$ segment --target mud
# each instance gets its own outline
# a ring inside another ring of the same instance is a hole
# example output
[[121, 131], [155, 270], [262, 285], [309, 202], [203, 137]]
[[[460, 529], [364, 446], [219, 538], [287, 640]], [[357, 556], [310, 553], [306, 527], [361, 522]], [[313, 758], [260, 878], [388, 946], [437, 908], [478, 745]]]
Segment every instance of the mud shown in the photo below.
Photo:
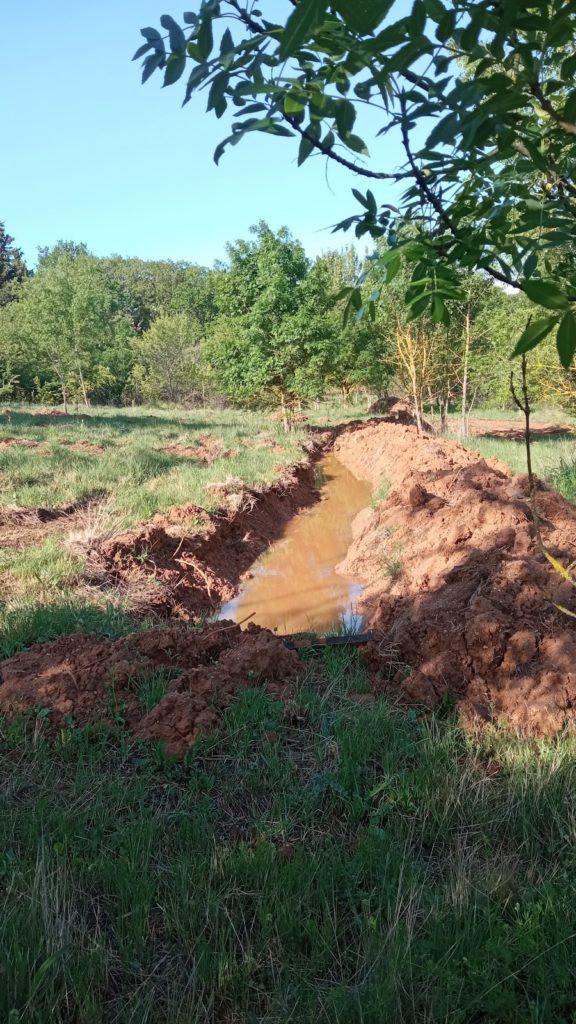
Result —
[[[536, 542], [529, 512], [527, 478], [513, 476], [495, 460], [486, 460], [455, 443], [417, 436], [413, 428], [380, 424], [341, 435], [334, 451], [353, 471], [366, 473], [375, 484], [387, 478], [392, 486], [385, 500], [374, 510], [363, 510], [354, 523], [355, 540], [340, 568], [367, 580], [364, 602], [368, 623], [379, 636], [365, 653], [375, 680], [401, 700], [431, 706], [444, 699], [455, 700], [463, 723], [502, 720], [523, 733], [550, 734], [576, 722], [576, 632], [573, 621], [554, 607], [554, 601], [576, 613], [576, 590], [548, 565]], [[552, 555], [568, 565], [576, 549], [576, 507], [541, 484], [536, 500], [544, 543]]]
[[[299, 657], [271, 633], [254, 626], [243, 632], [233, 623], [225, 622], [197, 631], [175, 627], [132, 634], [118, 640], [103, 639], [82, 635], [64, 637], [13, 656], [0, 665], [0, 710], [9, 717], [41, 709], [47, 710], [50, 727], [57, 728], [69, 724], [85, 725], [124, 719], [135, 739], [162, 741], [168, 753], [177, 756], [185, 754], [198, 736], [212, 730], [220, 723], [223, 711], [240, 688], [262, 686], [274, 694], [287, 694], [299, 671]], [[138, 683], [160, 668], [170, 670], [175, 676], [158, 705], [147, 714], [138, 696]]]
[[153, 518], [151, 522], [94, 547], [91, 556], [95, 567], [106, 578], [106, 584], [127, 594], [133, 610], [190, 621], [217, 610], [222, 604], [232, 599], [242, 578], [254, 561], [282, 532], [285, 526], [297, 512], [318, 500], [312, 463], [306, 460], [273, 486], [258, 491], [252, 490], [233, 478], [219, 486], [220, 512], [213, 514], [198, 506], [190, 505]]

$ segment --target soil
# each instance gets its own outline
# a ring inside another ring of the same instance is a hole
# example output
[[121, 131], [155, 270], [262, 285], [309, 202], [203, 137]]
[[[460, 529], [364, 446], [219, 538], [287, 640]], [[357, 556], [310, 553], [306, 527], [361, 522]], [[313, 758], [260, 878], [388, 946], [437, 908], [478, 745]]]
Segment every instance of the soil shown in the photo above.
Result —
[[[513, 475], [497, 460], [486, 460], [456, 443], [418, 436], [413, 428], [384, 424], [367, 426], [339, 436], [334, 452], [356, 475], [365, 475], [376, 485], [387, 479], [392, 486], [385, 500], [360, 514], [354, 525], [355, 540], [339, 569], [368, 581], [363, 600], [368, 625], [377, 632], [365, 655], [375, 682], [404, 701], [432, 706], [442, 700], [455, 701], [462, 721], [469, 723], [503, 720], [524, 733], [551, 734], [576, 723], [576, 631], [572, 619], [555, 607], [555, 602], [576, 614], [576, 589], [548, 564], [536, 541], [529, 511], [527, 477]], [[553, 556], [567, 566], [572, 561], [576, 547], [576, 507], [540, 483], [536, 498], [544, 545]]]
[[[509, 439], [523, 441], [525, 436], [523, 423], [516, 425], [504, 420], [492, 420], [472, 419], [469, 424], [469, 428], [471, 435], [484, 438]], [[536, 437], [556, 437], [573, 433], [573, 426], [569, 424], [561, 424], [549, 422], [531, 424], [531, 434]]]
[[[549, 565], [533, 534], [526, 476], [513, 476], [503, 465], [436, 436], [419, 436], [413, 426], [379, 420], [317, 435], [353, 473], [377, 486], [390, 481], [387, 497], [355, 518], [353, 543], [338, 569], [364, 582], [365, 627], [373, 629], [374, 640], [362, 649], [375, 693], [382, 691], [405, 703], [429, 707], [444, 701], [455, 705], [461, 721], [471, 727], [495, 720], [528, 735], [552, 734], [576, 724], [576, 622], [556, 606], [561, 605], [576, 616], [576, 589]], [[163, 739], [171, 753], [183, 754], [199, 733], [213, 728], [238, 686], [264, 683], [278, 693], [291, 684], [298, 669], [297, 656], [266, 630], [220, 623], [191, 631], [173, 623], [116, 641], [81, 636], [62, 638], [18, 655], [1, 664], [0, 706], [10, 714], [45, 705], [56, 724], [69, 714], [82, 724], [106, 717], [111, 683], [135, 737]], [[126, 592], [141, 611], [194, 622], [232, 598], [256, 558], [281, 534], [288, 520], [317, 499], [311, 459], [295, 467], [292, 476], [262, 491], [250, 491], [232, 477], [223, 487], [223, 508], [215, 515], [195, 505], [183, 506], [97, 546], [92, 555], [109, 585]], [[546, 550], [565, 566], [572, 562], [576, 548], [576, 507], [541, 483], [535, 498]], [[157, 666], [172, 668], [176, 676], [159, 707], [144, 715], [133, 680]]]
[[218, 437], [207, 434], [199, 437], [199, 444], [195, 446], [188, 446], [178, 443], [174, 443], [166, 446], [161, 450], [166, 453], [179, 457], [193, 459], [203, 464], [209, 464], [219, 459], [233, 457], [239, 453], [230, 449], [226, 449], [222, 441]]
[[71, 441], [59, 439], [58, 444], [65, 446], [71, 450], [76, 451], [83, 452], [94, 455], [99, 455], [104, 453], [104, 447], [102, 446], [85, 440]]
[[[215, 515], [198, 506], [188, 505], [154, 517], [149, 523], [117, 536], [93, 548], [91, 555], [94, 566], [105, 577], [107, 584], [126, 593], [134, 610], [190, 621], [213, 612], [233, 597], [242, 578], [254, 561], [281, 534], [286, 523], [299, 511], [313, 504], [317, 499], [312, 462], [305, 460], [276, 484], [259, 491], [247, 489], [242, 481], [232, 478], [220, 485], [212, 485], [222, 506]], [[195, 529], [185, 526], [191, 522], [195, 523]]]
[[[39, 709], [47, 709], [51, 727], [58, 728], [70, 722], [81, 725], [124, 719], [135, 739], [162, 741], [168, 753], [177, 756], [184, 755], [199, 735], [211, 731], [220, 723], [223, 710], [240, 688], [263, 685], [268, 691], [282, 696], [287, 694], [299, 671], [299, 657], [271, 633], [252, 625], [245, 632], [233, 623], [221, 622], [198, 631], [173, 627], [132, 634], [118, 640], [111, 640], [82, 635], [67, 636], [18, 654], [0, 665], [0, 707], [9, 717]], [[168, 692], [152, 710], [147, 713], [138, 697], [138, 682], [163, 668], [176, 675], [168, 687]]]

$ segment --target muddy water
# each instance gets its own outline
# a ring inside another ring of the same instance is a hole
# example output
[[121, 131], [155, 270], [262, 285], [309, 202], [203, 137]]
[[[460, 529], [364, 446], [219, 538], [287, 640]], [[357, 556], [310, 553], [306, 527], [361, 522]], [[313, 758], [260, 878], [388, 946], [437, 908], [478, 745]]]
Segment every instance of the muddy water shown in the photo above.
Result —
[[371, 490], [369, 482], [357, 479], [334, 455], [328, 455], [318, 465], [321, 501], [291, 521], [283, 535], [252, 567], [253, 577], [245, 583], [237, 597], [222, 608], [220, 616], [240, 621], [253, 614], [251, 621], [284, 634], [308, 630], [324, 631], [343, 622], [350, 623], [355, 617], [354, 604], [363, 588], [352, 579], [335, 572], [335, 567], [344, 558], [352, 539], [351, 523], [357, 513], [368, 504]]

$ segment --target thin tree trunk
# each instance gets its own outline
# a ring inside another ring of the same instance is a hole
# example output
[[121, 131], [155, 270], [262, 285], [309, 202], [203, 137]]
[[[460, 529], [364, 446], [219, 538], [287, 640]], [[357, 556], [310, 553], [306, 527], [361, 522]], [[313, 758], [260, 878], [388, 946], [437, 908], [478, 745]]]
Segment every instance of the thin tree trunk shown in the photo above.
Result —
[[84, 401], [85, 406], [89, 405], [88, 395], [87, 394], [83, 375], [82, 370], [80, 364], [78, 366], [78, 370]]
[[289, 423], [288, 415], [284, 395], [282, 395], [281, 400], [281, 407], [283, 427], [284, 431], [288, 433], [290, 428]]
[[442, 434], [447, 433], [448, 429], [448, 422], [449, 400], [446, 396], [440, 400], [440, 429]]
[[461, 420], [461, 433], [462, 437], [466, 438], [468, 433], [467, 406], [468, 396], [468, 369], [471, 337], [470, 311], [468, 307], [465, 317], [464, 344], [463, 376], [462, 381], [462, 397]]

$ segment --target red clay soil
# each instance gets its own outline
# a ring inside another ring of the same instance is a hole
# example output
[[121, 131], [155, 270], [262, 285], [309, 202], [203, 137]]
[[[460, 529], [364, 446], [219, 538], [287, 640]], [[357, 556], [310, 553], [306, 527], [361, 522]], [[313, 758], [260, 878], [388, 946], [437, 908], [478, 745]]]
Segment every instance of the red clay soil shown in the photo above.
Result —
[[[334, 452], [356, 474], [379, 484], [386, 478], [392, 486], [387, 498], [373, 510], [366, 509], [355, 519], [353, 544], [340, 569], [367, 580], [364, 602], [368, 625], [377, 631], [377, 638], [365, 653], [375, 680], [405, 701], [433, 706], [447, 695], [456, 701], [464, 722], [503, 720], [525, 733], [550, 734], [576, 722], [576, 628], [573, 620], [555, 608], [554, 601], [576, 613], [576, 590], [548, 565], [535, 540], [528, 506], [526, 477], [515, 477], [495, 460], [487, 460], [455, 443], [429, 437], [418, 437], [414, 428], [379, 424], [360, 428], [339, 437]], [[576, 507], [542, 485], [536, 500], [543, 540], [549, 552], [565, 564], [572, 562], [576, 548]]]
[[[189, 749], [198, 735], [210, 731], [220, 723], [223, 710], [240, 688], [263, 685], [271, 693], [282, 695], [288, 692], [299, 671], [299, 657], [270, 632], [251, 625], [245, 632], [233, 623], [221, 622], [199, 631], [177, 627], [165, 628], [134, 634], [115, 640], [78, 635], [64, 637], [13, 656], [0, 665], [0, 709], [10, 717], [41, 708], [48, 710], [50, 725], [57, 728], [71, 720], [80, 725], [110, 721], [118, 713], [123, 714], [134, 739], [163, 741], [168, 754], [181, 756]], [[168, 686], [168, 692], [152, 711], [146, 712], [138, 697], [138, 682], [162, 668], [171, 670], [176, 676]]]
[[[108, 585], [122, 590], [128, 595], [135, 609], [189, 621], [214, 611], [233, 597], [243, 575], [257, 558], [282, 532], [285, 525], [298, 511], [313, 504], [318, 499], [311, 462], [304, 462], [278, 483], [261, 491], [252, 491], [245, 488], [232, 494], [233, 504], [213, 515], [193, 504], [154, 517], [151, 522], [131, 531], [116, 536], [93, 549], [91, 556], [99, 571], [104, 572]], [[196, 532], [182, 532], [181, 523], [196, 523]]]

